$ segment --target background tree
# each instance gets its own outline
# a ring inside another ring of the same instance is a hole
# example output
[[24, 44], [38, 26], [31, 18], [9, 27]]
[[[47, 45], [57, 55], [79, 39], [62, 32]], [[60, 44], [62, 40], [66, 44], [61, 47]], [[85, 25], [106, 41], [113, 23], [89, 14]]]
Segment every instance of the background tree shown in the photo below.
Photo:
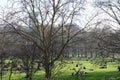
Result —
[[[109, 0], [104, 0], [106, 1], [99, 0], [97, 1], [96, 2], [97, 9], [98, 8], [104, 13], [102, 14], [107, 13], [104, 15], [108, 15], [109, 16], [103, 19], [101, 19], [109, 24], [107, 25], [111, 25], [109, 26], [113, 27], [113, 29], [109, 36], [106, 37], [106, 40], [108, 41], [105, 41], [107, 46], [105, 47], [108, 48], [109, 52], [110, 51], [113, 58], [114, 60], [114, 56], [116, 53], [117, 50], [119, 54], [119, 49], [118, 51], [119, 45], [119, 40], [118, 42], [119, 36], [117, 35], [119, 35], [118, 30], [119, 32], [120, 22], [120, 15], [119, 17], [120, 11], [120, 1], [118, 0], [113, 0], [115, 1]], [[115, 38], [116, 35], [118, 37]], [[116, 34], [117, 32], [118, 34]], [[114, 35], [114, 38], [113, 36]]]

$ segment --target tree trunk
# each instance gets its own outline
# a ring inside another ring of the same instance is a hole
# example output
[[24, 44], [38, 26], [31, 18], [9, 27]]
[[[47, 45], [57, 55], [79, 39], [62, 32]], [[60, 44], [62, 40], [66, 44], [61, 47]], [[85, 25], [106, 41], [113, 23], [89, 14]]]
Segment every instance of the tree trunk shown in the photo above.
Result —
[[112, 53], [112, 61], [115, 61], [115, 53]]
[[27, 71], [25, 78], [28, 80], [32, 80], [32, 74], [31, 74], [28, 72]]
[[67, 56], [69, 59], [70, 57], [70, 55], [68, 51]]
[[78, 59], [80, 57], [78, 52]]
[[27, 69], [25, 78], [28, 80], [32, 80], [32, 74], [30, 70], [31, 69]]
[[93, 52], [90, 52], [90, 58], [93, 58]]
[[52, 66], [48, 65], [50, 66], [46, 66], [45, 69], [45, 78], [49, 79], [50, 77], [51, 79], [51, 68], [50, 67]]
[[95, 54], [95, 58], [98, 58], [99, 57], [97, 51]]
[[10, 71], [9, 80], [11, 80], [11, 78], [13, 71], [13, 67], [11, 67]]
[[32, 75], [29, 75], [29, 80], [32, 80]]
[[81, 54], [81, 58], [83, 58], [83, 51]]
[[49, 62], [48, 57], [46, 57], [44, 62], [43, 65], [43, 66], [45, 70], [45, 76], [46, 80], [49, 80], [47, 79], [51, 78], [51, 73], [53, 64]]

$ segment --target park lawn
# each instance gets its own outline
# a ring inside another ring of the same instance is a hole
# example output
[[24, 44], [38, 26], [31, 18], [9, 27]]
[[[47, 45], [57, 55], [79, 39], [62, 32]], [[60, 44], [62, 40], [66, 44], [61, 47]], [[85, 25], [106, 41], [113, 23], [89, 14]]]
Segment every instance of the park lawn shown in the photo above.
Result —
[[[77, 72], [81, 67], [82, 66], [82, 67], [84, 66], [87, 68], [84, 70], [82, 68], [82, 72], [83, 71], [87, 72], [87, 74], [85, 74], [82, 76], [77, 77], [81, 80], [104, 80], [106, 79], [117, 80], [118, 77], [119, 78], [120, 78], [120, 72], [117, 71], [117, 66], [119, 65], [114, 62], [108, 63], [107, 68], [108, 69], [99, 69], [99, 66], [94, 64], [92, 64], [88, 61], [79, 61], [79, 62], [76, 60], [72, 61], [74, 60], [70, 61], [66, 61], [66, 66], [64, 66], [63, 70], [62, 68], [60, 72], [56, 78], [50, 80], [76, 80], [76, 76], [74, 76], [76, 75], [72, 76], [72, 72], [73, 72], [75, 71], [71, 69], [75, 68]], [[25, 79], [24, 78], [25, 74], [24, 73], [14, 72], [14, 74], [12, 76], [11, 80], [27, 80]], [[38, 72], [33, 76], [33, 80], [44, 80], [44, 70]], [[3, 80], [8, 80], [8, 78], [9, 72], [7, 75], [3, 76]], [[83, 65], [79, 65], [78, 66], [77, 68], [76, 65], [77, 64], [79, 63]], [[93, 68], [93, 71], [88, 70], [91, 68]], [[120, 79], [119, 79], [118, 80], [120, 80]]]

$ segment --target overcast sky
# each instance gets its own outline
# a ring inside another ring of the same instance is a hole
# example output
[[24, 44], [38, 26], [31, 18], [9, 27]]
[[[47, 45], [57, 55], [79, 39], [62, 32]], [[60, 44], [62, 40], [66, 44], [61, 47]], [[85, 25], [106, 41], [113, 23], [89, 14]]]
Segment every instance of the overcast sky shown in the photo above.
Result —
[[5, 7], [6, 3], [7, 5], [7, 0], [0, 0], [0, 7]]
[[[86, 4], [86, 10], [81, 14], [81, 17], [77, 18], [73, 21], [79, 25], [83, 25], [86, 24], [86, 22], [87, 22], [91, 16], [95, 15], [96, 14], [96, 9], [93, 7], [93, 0], [87, 0], [87, 4]], [[4, 10], [4, 8], [7, 8], [12, 3], [10, 1], [13, 1], [13, 0], [0, 0], [0, 13], [3, 14], [1, 13], [3, 9]], [[8, 2], [9, 1], [9, 2]], [[9, 9], [8, 10], [9, 10]]]

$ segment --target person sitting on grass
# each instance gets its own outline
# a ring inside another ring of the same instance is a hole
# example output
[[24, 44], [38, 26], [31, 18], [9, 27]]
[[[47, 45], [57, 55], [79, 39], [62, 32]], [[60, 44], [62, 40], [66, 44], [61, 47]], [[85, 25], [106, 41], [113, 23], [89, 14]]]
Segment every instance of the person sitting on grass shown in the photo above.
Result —
[[86, 69], [85, 65], [83, 68], [84, 69]]

